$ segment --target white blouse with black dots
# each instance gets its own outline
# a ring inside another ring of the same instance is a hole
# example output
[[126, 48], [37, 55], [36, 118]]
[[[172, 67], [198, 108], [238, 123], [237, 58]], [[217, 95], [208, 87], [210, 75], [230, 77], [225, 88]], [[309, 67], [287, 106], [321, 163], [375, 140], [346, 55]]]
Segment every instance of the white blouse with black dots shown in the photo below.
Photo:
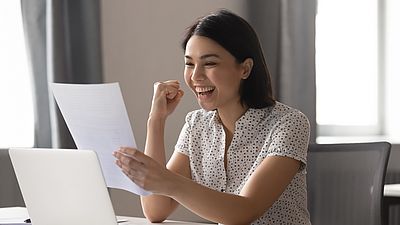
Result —
[[283, 156], [293, 158], [301, 162], [300, 169], [286, 189], [275, 203], [258, 219], [251, 224], [310, 224], [309, 213], [307, 209], [306, 172], [306, 160], [309, 136], [309, 123], [307, 117], [299, 111], [277, 101], [275, 106], [258, 109], [251, 108], [236, 122], [234, 135], [227, 152], [227, 170], [224, 166], [225, 140], [225, 133], [216, 111], [206, 111], [202, 109], [190, 112], [186, 117], [186, 122], [181, 132], [174, 150], [189, 156], [192, 179], [198, 183], [219, 191], [230, 193], [239, 194], [248, 179], [264, 159], [269, 156]]

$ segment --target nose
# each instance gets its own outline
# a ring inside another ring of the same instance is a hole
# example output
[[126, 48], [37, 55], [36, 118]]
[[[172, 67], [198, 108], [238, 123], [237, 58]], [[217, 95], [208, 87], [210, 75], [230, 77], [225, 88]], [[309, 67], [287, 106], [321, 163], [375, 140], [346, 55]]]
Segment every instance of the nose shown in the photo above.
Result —
[[191, 80], [194, 81], [200, 81], [204, 80], [206, 76], [205, 77], [204, 69], [200, 66], [195, 66], [195, 67], [192, 72]]

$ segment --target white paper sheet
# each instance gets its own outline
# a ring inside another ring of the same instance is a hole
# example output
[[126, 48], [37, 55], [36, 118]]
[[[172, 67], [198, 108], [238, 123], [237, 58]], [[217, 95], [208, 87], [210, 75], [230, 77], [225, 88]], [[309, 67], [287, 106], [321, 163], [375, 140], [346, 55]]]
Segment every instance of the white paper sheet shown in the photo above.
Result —
[[25, 220], [29, 218], [28, 212], [26, 208], [24, 207], [11, 207], [7, 208], [0, 208], [0, 225], [7, 224], [27, 224], [29, 223], [24, 223]]
[[115, 159], [111, 154], [121, 146], [132, 147], [136, 147], [134, 136], [132, 130], [119, 85], [118, 83], [98, 84], [66, 84], [52, 83], [50, 85], [57, 103], [59, 107], [78, 149], [87, 149], [96, 151], [100, 161], [105, 179], [108, 187], [117, 188], [129, 191], [139, 195], [146, 195], [151, 194], [139, 187], [127, 177], [115, 163]]

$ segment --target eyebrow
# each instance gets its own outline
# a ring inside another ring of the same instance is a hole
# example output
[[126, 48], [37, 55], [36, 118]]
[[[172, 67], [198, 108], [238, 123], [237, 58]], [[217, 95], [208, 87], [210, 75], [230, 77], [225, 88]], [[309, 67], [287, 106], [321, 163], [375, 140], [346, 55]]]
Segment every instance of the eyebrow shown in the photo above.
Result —
[[[201, 59], [210, 58], [208, 57], [213, 57], [220, 58], [220, 56], [216, 54], [207, 54], [203, 55], [199, 58]], [[187, 55], [185, 55], [185, 58], [190, 59], [191, 59], [193, 58]]]

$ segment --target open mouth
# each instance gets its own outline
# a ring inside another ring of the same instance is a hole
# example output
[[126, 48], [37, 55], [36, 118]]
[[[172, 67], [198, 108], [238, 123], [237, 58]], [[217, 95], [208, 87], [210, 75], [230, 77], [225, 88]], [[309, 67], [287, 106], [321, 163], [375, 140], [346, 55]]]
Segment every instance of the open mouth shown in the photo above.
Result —
[[212, 93], [215, 89], [215, 87], [195, 87], [195, 89], [199, 96], [200, 95], [208, 95], [212, 94]]

